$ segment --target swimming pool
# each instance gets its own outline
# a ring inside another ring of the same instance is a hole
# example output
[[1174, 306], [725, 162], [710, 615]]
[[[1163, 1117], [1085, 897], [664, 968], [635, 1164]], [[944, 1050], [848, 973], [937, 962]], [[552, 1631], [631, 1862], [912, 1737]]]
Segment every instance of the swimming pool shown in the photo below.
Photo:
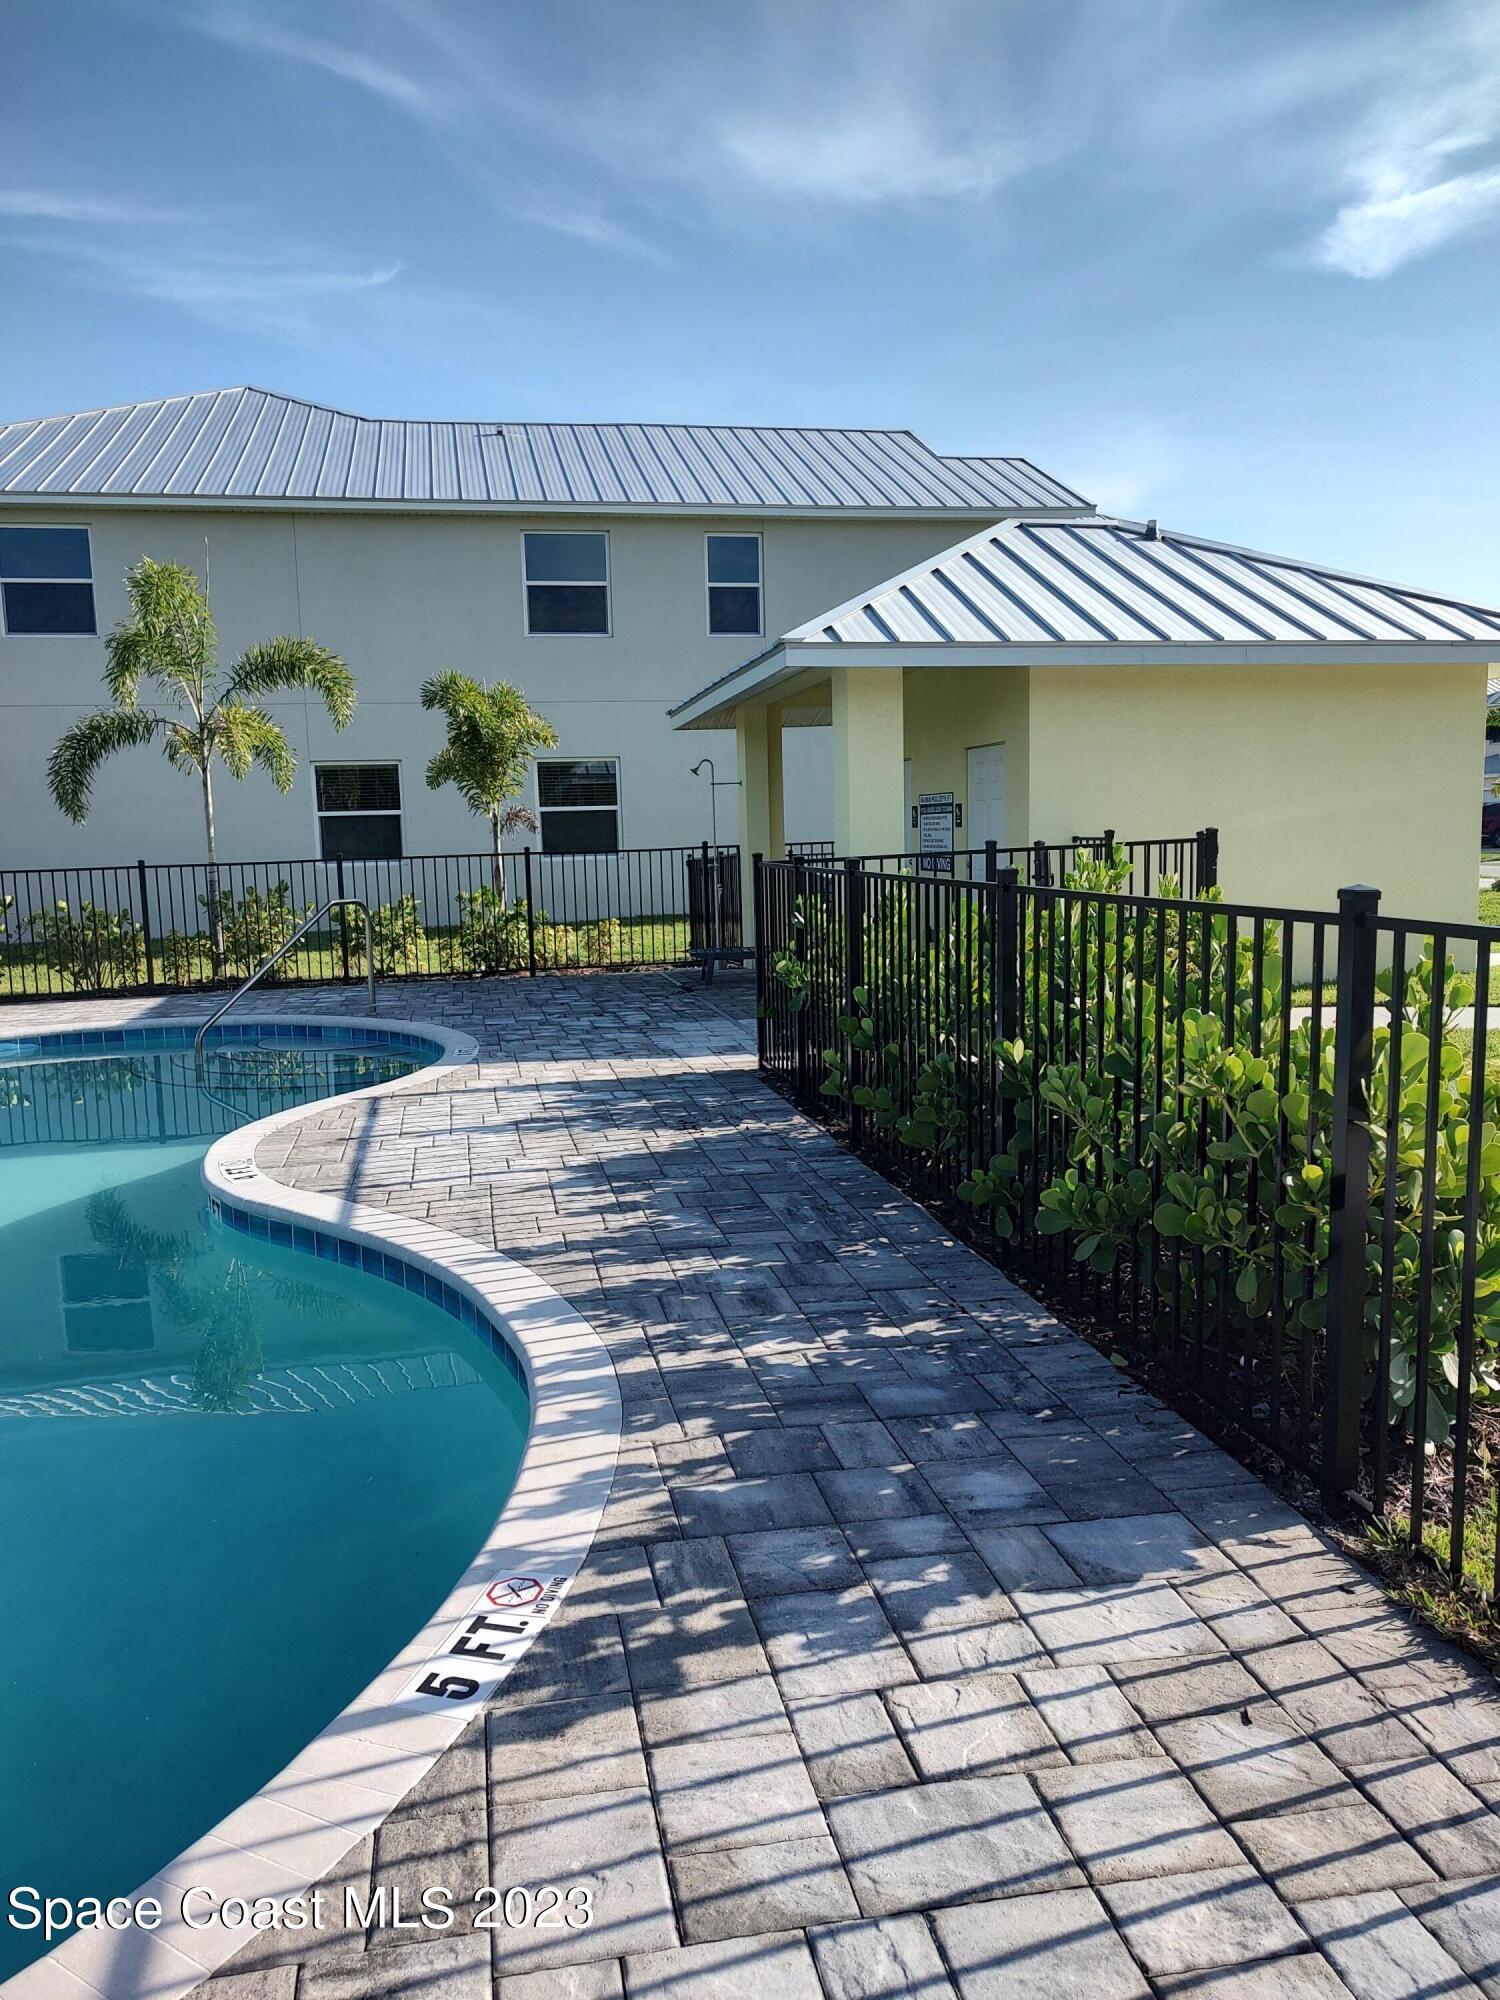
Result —
[[[0, 1547], [0, 1879], [62, 1896], [128, 1894], [280, 1772], [410, 1642], [488, 1541], [521, 1462], [531, 1416], [524, 1356], [466, 1292], [393, 1243], [380, 1250], [346, 1233], [205, 1193], [202, 1160], [207, 1146], [251, 1121], [333, 1095], [390, 1085], [444, 1054], [443, 1042], [383, 1027], [251, 1022], [214, 1032], [201, 1082], [193, 1066], [191, 1025], [0, 1040]], [[38, 1953], [35, 1938], [0, 1928], [0, 1977]]]

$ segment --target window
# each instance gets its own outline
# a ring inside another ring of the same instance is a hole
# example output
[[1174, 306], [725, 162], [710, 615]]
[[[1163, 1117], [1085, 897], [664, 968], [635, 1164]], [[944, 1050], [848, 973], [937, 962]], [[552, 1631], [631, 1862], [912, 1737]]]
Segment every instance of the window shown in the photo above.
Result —
[[523, 533], [527, 633], [532, 634], [608, 635], [610, 629], [608, 541], [606, 533], [539, 533]]
[[711, 534], [707, 536], [708, 628], [711, 635], [758, 635], [762, 630], [761, 538], [753, 534]]
[[617, 763], [612, 759], [569, 761], [538, 761], [537, 771], [542, 850], [549, 852], [616, 852], [619, 846], [618, 783]]
[[96, 624], [88, 529], [80, 527], [24, 527], [0, 525], [0, 595], [3, 599], [4, 629], [7, 634], [95, 634]]
[[63, 1325], [67, 1350], [82, 1353], [150, 1349], [154, 1340], [148, 1270], [142, 1263], [105, 1253], [67, 1253], [59, 1257]]
[[402, 857], [401, 809], [399, 767], [395, 764], [321, 765], [314, 768], [321, 857], [326, 861], [378, 859], [398, 859]]

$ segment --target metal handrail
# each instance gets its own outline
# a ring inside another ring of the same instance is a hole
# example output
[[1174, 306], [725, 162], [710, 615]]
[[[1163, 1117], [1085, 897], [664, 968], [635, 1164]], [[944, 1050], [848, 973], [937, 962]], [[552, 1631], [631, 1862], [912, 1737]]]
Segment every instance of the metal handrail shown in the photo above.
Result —
[[338, 897], [326, 902], [303, 921], [291, 934], [203, 1023], [195, 1036], [194, 1047], [195, 1069], [201, 1078], [204, 1046], [207, 1035], [314, 926], [336, 909], [351, 907], [359, 909], [364, 916], [366, 973], [369, 1014], [377, 1014], [372, 918], [367, 903], [360, 898]]

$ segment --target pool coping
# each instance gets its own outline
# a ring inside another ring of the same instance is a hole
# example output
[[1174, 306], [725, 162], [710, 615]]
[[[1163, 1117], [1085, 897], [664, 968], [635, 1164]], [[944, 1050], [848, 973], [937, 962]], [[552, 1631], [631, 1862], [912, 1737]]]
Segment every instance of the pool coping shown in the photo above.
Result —
[[[530, 1424], [516, 1480], [484, 1542], [434, 1612], [379, 1674], [266, 1784], [139, 1887], [128, 1901], [157, 1898], [164, 1912], [159, 1927], [76, 1931], [0, 1986], [8, 2000], [101, 1994], [107, 2000], [175, 2000], [225, 1965], [256, 1931], [189, 1923], [181, 1906], [186, 1891], [203, 1887], [214, 1899], [304, 1896], [411, 1791], [489, 1699], [560, 1603], [589, 1549], [612, 1483], [621, 1430], [620, 1396], [612, 1360], [597, 1333], [552, 1287], [521, 1263], [432, 1225], [336, 1195], [288, 1188], [257, 1167], [254, 1151], [277, 1128], [344, 1104], [423, 1088], [478, 1055], [475, 1039], [432, 1023], [364, 1016], [299, 1016], [279, 1011], [257, 1025], [385, 1028], [438, 1046], [437, 1059], [408, 1075], [271, 1113], [214, 1141], [203, 1160], [202, 1176], [215, 1211], [237, 1228], [249, 1217], [294, 1228], [293, 1246], [316, 1255], [319, 1234], [352, 1243], [434, 1281], [494, 1328], [521, 1363], [531, 1403]], [[461, 1681], [466, 1693], [442, 1696], [422, 1691], [422, 1680]]]

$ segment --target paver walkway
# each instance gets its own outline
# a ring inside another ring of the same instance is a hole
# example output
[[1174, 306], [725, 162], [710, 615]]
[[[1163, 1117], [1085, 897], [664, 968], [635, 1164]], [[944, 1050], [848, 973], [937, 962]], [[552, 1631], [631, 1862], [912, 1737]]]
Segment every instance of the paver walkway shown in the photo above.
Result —
[[[627, 1433], [602, 1530], [570, 1599], [490, 1708], [335, 1878], [395, 1889], [587, 1883], [595, 1917], [588, 1929], [266, 1934], [199, 1991], [203, 2000], [481, 2000], [898, 2000], [1129, 2000], [1149, 1994], [1243, 2000], [1500, 1996], [1500, 1710], [1493, 1678], [1413, 1625], [1298, 1515], [757, 1081], [744, 983], [704, 992], [661, 974], [411, 987], [390, 992], [389, 1011], [458, 1024], [481, 1038], [481, 1061], [422, 1093], [316, 1114], [264, 1145], [259, 1162], [282, 1179], [430, 1218], [529, 1263], [591, 1320], [615, 1356]], [[353, 1009], [356, 994], [279, 1002]]]

